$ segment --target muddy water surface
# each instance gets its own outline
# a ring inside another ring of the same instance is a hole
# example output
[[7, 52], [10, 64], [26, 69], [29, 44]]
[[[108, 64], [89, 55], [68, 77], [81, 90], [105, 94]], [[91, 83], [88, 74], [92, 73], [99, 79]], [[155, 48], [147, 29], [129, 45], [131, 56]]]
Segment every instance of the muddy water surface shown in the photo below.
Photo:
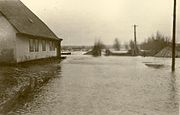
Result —
[[[75, 55], [68, 56], [68, 58], [61, 63], [54, 65], [60, 67], [53, 71], [59, 71], [52, 75], [56, 76], [46, 84], [37, 92], [30, 97], [30, 101], [25, 102], [22, 106], [17, 107], [11, 114], [36, 115], [178, 115], [179, 111], [178, 96], [178, 83], [180, 75], [180, 59], [177, 59], [176, 73], [172, 74], [170, 70], [170, 59], [166, 58], [164, 59], [160, 58], [138, 57], [99, 57], [95, 58], [90, 56], [86, 56], [77, 54]], [[161, 68], [154, 68], [146, 66], [145, 63], [150, 63], [154, 62], [164, 64], [165, 66]], [[40, 71], [44, 71], [42, 64]], [[45, 66], [46, 70], [49, 67]]]

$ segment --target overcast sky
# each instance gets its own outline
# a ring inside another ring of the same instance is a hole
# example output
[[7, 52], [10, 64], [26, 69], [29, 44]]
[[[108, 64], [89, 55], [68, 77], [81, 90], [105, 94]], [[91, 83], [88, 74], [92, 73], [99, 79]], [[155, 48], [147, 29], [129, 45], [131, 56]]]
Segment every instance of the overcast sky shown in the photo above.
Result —
[[[127, 42], [133, 38], [133, 24], [138, 24], [137, 31], [137, 41], [140, 42], [144, 41], [145, 39], [158, 31], [167, 36], [171, 37], [172, 29], [173, 4], [173, 0], [20, 0], [28, 7], [41, 19], [52, 29], [57, 36], [63, 38], [63, 45], [93, 45], [94, 41], [100, 39], [106, 44], [112, 44], [115, 38], [118, 38], [122, 43]], [[177, 41], [180, 41], [180, 15], [179, 8], [177, 8]], [[177, 5], [180, 7], [180, 0]]]

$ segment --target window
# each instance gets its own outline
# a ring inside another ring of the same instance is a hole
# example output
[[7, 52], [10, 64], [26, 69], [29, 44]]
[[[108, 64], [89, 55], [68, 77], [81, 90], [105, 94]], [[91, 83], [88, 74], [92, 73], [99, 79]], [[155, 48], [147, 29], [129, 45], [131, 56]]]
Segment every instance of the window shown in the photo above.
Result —
[[52, 49], [52, 41], [49, 41], [49, 51], [53, 50]]
[[49, 45], [50, 51], [55, 51], [55, 50], [56, 46], [55, 48], [56, 45], [54, 41], [49, 41]]
[[34, 52], [34, 40], [33, 39], [29, 39], [29, 52]]
[[49, 48], [51, 52], [53, 49], [53, 42], [51, 41], [49, 41]]
[[39, 50], [39, 40], [35, 39], [29, 39], [29, 51], [32, 52], [38, 52]]
[[53, 49], [51, 50], [55, 51], [56, 46], [56, 42], [53, 42]]
[[42, 40], [42, 51], [46, 51], [46, 41], [44, 40]]
[[39, 40], [36, 39], [34, 40], [35, 44], [35, 52], [38, 52], [39, 50]]
[[28, 18], [29, 22], [32, 23], [33, 23], [33, 20], [30, 18]]
[[52, 51], [52, 41], [49, 41], [49, 50]]

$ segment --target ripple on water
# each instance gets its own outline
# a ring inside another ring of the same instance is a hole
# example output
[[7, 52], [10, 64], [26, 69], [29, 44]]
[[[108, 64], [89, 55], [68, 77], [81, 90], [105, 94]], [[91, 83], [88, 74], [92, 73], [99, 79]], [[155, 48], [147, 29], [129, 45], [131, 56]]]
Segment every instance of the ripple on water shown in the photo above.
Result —
[[[61, 68], [61, 72], [59, 73], [57, 68], [51, 68], [52, 71], [56, 69], [55, 76], [61, 75], [63, 77], [57, 77], [52, 80], [42, 87], [40, 91], [35, 93], [32, 100], [28, 102], [22, 107], [21, 107], [15, 111], [21, 113], [29, 115], [96, 115], [177, 115], [179, 110], [178, 95], [177, 87], [179, 86], [179, 81], [178, 77], [179, 73], [175, 73], [176, 77], [174, 78], [170, 71], [170, 59], [160, 59], [136, 57], [100, 57], [96, 58], [89, 56], [72, 55], [74, 56], [70, 56], [60, 64]], [[157, 61], [165, 64], [166, 66], [163, 68], [158, 69], [152, 68], [147, 67], [143, 62], [150, 62]], [[43, 64], [42, 67], [39, 71], [44, 71]], [[177, 63], [180, 63], [180, 59], [177, 59]], [[180, 67], [176, 69], [179, 71]]]

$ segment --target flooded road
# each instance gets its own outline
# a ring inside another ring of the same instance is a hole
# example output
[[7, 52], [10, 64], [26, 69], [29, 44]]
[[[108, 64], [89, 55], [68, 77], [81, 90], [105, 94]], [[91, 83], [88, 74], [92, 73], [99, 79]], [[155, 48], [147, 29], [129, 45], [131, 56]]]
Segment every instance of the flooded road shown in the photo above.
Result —
[[[36, 115], [178, 115], [179, 111], [178, 96], [178, 84], [180, 72], [180, 59], [177, 59], [177, 68], [176, 73], [172, 74], [170, 65], [171, 59], [166, 58], [162, 59], [161, 58], [139, 57], [104, 57], [104, 56], [95, 58], [93, 57], [76, 54], [70, 56], [60, 64], [56, 64], [56, 66], [60, 66], [58, 70], [55, 66], [53, 71], [59, 71], [52, 74], [59, 77], [55, 77], [42, 87], [41, 90], [32, 95], [30, 101], [25, 102], [22, 106], [16, 107], [18, 108], [9, 114]], [[165, 66], [161, 68], [152, 68], [145, 65], [148, 62], [156, 62], [165, 64]], [[41, 70], [43, 71], [43, 65], [41, 65]]]

